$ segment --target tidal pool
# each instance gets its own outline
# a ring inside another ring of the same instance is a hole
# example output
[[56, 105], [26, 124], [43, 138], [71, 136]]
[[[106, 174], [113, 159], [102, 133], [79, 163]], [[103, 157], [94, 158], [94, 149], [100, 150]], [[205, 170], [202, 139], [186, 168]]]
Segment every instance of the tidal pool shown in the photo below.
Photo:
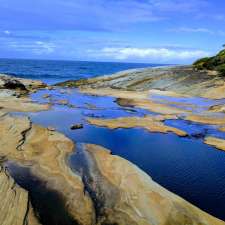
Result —
[[[205, 211], [221, 219], [225, 220], [225, 215], [224, 211], [225, 205], [225, 152], [218, 150], [203, 143], [201, 138], [198, 139], [191, 136], [197, 132], [204, 132], [204, 129], [208, 129], [208, 133], [218, 136], [225, 137], [222, 133], [216, 131], [216, 127], [210, 126], [210, 127], [192, 123], [188, 123], [182, 120], [166, 121], [167, 124], [186, 129], [189, 134], [188, 138], [181, 138], [173, 134], [169, 134], [151, 133], [141, 128], [123, 129], [117, 129], [113, 130], [89, 125], [86, 121], [85, 117], [95, 117], [114, 118], [122, 116], [144, 116], [152, 113], [146, 110], [119, 106], [115, 103], [115, 99], [111, 97], [100, 97], [87, 95], [79, 93], [75, 90], [68, 89], [67, 90], [40, 91], [32, 95], [33, 100], [43, 103], [50, 102], [54, 103], [51, 109], [48, 111], [27, 114], [33, 122], [47, 127], [50, 126], [63, 133], [77, 143], [91, 143], [101, 145], [109, 149], [115, 154], [125, 158], [137, 165], [148, 174], [157, 182], [166, 188], [184, 198]], [[85, 128], [77, 130], [71, 130], [70, 126], [77, 123], [82, 123]], [[74, 107], [56, 104], [60, 99], [66, 99]], [[52, 96], [48, 99], [43, 99], [42, 95], [47, 93]], [[76, 162], [74, 153], [71, 162]]]

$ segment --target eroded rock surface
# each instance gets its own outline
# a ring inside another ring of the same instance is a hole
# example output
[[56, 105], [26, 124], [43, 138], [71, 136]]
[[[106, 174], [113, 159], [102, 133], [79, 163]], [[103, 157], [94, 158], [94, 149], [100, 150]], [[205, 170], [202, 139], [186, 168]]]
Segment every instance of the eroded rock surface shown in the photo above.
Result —
[[39, 223], [37, 219], [34, 215], [33, 209], [30, 202], [27, 192], [16, 184], [14, 180], [11, 178], [6, 169], [1, 166], [0, 167], [0, 200], [1, 204], [0, 209], [0, 224], [3, 225], [38, 225]]
[[189, 121], [205, 124], [218, 125], [225, 125], [225, 117], [219, 117], [204, 115], [197, 115], [191, 114], [193, 115], [188, 115], [188, 116], [184, 118]]
[[12, 117], [8, 115], [3, 115], [0, 119], [0, 156], [12, 161], [18, 162], [24, 165], [29, 165], [33, 174], [45, 182], [48, 187], [60, 193], [63, 197], [68, 211], [77, 223], [84, 225], [91, 225], [94, 220], [94, 214], [91, 201], [88, 195], [85, 194], [84, 186], [80, 177], [73, 173], [67, 165], [67, 156], [74, 151], [74, 143], [61, 134], [36, 125], [33, 125], [27, 117]]
[[109, 88], [105, 89], [81, 89], [80, 91], [83, 93], [94, 95], [107, 96], [111, 96], [117, 98], [116, 102], [120, 105], [123, 106], [131, 106], [146, 109], [152, 112], [163, 114], [182, 114], [187, 113], [190, 111], [179, 109], [180, 108], [170, 106], [167, 104], [158, 103], [151, 100], [149, 92], [141, 92], [131, 91], [117, 90]]
[[32, 112], [45, 110], [49, 109], [49, 105], [43, 105], [32, 102], [26, 95], [30, 93], [46, 86], [43, 82], [39, 81], [31, 80], [27, 79], [17, 78], [10, 76], [2, 74], [0, 74], [0, 109], [1, 109], [7, 112], [15, 111], [24, 112]]
[[167, 119], [176, 119], [176, 117], [174, 116], [146, 116], [144, 117], [122, 117], [114, 119], [102, 119], [88, 118], [87, 121], [91, 124], [93, 125], [106, 127], [111, 129], [122, 128], [130, 128], [141, 127], [151, 132], [158, 132], [165, 133], [172, 132], [178, 135], [179, 136], [187, 136], [186, 132], [176, 128], [169, 126], [164, 125], [163, 121]]
[[3, 74], [0, 74], [0, 89], [13, 89], [26, 90], [31, 91], [36, 89], [43, 88], [47, 87], [48, 86], [41, 81], [28, 79], [19, 78]]
[[223, 225], [225, 223], [211, 216], [192, 205], [183, 199], [168, 191], [156, 183], [146, 174], [134, 165], [121, 157], [111, 155], [109, 150], [95, 145], [84, 145], [84, 152], [88, 165], [85, 176], [85, 181], [89, 191], [95, 201], [100, 202], [96, 206], [98, 210], [97, 223], [99, 225], [107, 224], [140, 225]]
[[153, 89], [157, 89], [165, 91], [170, 91], [175, 92], [181, 94], [192, 96], [199, 96], [216, 99], [225, 98], [225, 79], [217, 74], [211, 75], [206, 71], [198, 71], [194, 69], [190, 66], [179, 66], [177, 67], [151, 68], [135, 70], [130, 70], [121, 72], [108, 76], [103, 76], [95, 78], [84, 80], [72, 81], [64, 82], [58, 85], [65, 86], [72, 86], [97, 89], [110, 87], [114, 89], [132, 90], [135, 91], [144, 91]]
[[218, 149], [225, 151], [225, 140], [223, 139], [218, 138], [214, 137], [206, 137], [204, 141], [206, 144], [216, 147]]

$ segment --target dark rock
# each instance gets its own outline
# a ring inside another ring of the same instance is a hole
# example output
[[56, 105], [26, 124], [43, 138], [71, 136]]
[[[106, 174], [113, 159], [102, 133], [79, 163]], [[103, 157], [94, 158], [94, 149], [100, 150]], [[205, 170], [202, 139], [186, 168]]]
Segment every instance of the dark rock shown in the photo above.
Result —
[[70, 129], [73, 130], [78, 129], [82, 129], [83, 128], [83, 124], [75, 124], [71, 126]]
[[20, 81], [16, 80], [5, 80], [4, 88], [5, 87], [7, 89], [17, 89], [25, 91], [27, 91], [27, 90], [24, 84], [23, 85]]

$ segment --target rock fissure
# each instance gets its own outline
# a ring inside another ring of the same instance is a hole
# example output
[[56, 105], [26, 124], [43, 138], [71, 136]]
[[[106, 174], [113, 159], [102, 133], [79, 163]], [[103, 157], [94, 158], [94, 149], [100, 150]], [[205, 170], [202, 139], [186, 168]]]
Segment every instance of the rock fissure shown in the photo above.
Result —
[[23, 146], [26, 140], [26, 138], [29, 132], [32, 128], [32, 123], [30, 119], [29, 120], [29, 124], [28, 128], [21, 132], [22, 137], [19, 141], [19, 143], [16, 148], [17, 150], [21, 151], [22, 150], [22, 146]]

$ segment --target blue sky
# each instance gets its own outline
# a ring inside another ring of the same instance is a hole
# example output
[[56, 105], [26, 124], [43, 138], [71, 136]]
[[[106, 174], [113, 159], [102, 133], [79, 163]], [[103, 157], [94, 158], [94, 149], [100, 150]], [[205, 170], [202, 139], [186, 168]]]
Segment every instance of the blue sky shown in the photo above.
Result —
[[225, 42], [225, 1], [221, 0], [162, 0], [51, 0], [0, 0], [0, 58], [24, 58], [47, 59], [81, 60], [102, 61], [146, 62], [159, 63], [189, 63], [200, 57], [212, 55], [216, 53], [222, 46]]

